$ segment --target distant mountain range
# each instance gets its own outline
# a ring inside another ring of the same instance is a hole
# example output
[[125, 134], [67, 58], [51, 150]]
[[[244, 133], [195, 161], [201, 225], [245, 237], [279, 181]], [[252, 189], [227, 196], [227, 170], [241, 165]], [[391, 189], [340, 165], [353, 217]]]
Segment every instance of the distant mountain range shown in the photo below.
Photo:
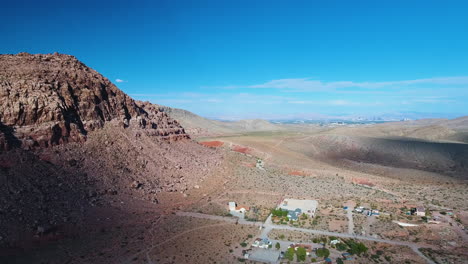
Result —
[[390, 114], [382, 116], [369, 118], [348, 116], [334, 117], [317, 116], [313, 119], [293, 119], [272, 119], [268, 120], [258, 119], [251, 119], [234, 121], [228, 120], [216, 120], [202, 117], [186, 110], [159, 105], [160, 110], [179, 122], [191, 136], [207, 136], [264, 131], [283, 131], [292, 130], [297, 131], [303, 129], [309, 125], [340, 126], [358, 125], [391, 123], [399, 127], [406, 127], [411, 130], [417, 127], [430, 127], [458, 130], [464, 131], [468, 129], [468, 116], [453, 119], [433, 118], [414, 120], [407, 118], [399, 117], [398, 114]]

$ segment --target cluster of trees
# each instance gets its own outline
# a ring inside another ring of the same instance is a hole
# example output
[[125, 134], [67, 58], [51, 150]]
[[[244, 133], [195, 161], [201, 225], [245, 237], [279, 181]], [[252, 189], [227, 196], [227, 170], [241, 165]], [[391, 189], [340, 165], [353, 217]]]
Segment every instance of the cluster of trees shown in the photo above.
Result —
[[307, 256], [307, 253], [305, 248], [300, 247], [296, 250], [293, 248], [287, 248], [289, 249], [285, 252], [284, 257], [290, 261], [293, 261], [294, 259], [294, 255], [298, 256], [297, 257], [297, 261], [305, 261]]
[[284, 210], [283, 211], [280, 207], [279, 209], [272, 209], [271, 212], [272, 215], [278, 217], [286, 217], [288, 215], [288, 211]]
[[317, 257], [321, 257], [326, 258], [330, 255], [330, 251], [326, 248], [320, 248], [316, 250], [316, 253]]
[[349, 240], [345, 242], [349, 248], [347, 253], [359, 255], [360, 257], [360, 254], [367, 252], [368, 248], [361, 242], [357, 242], [353, 240]]

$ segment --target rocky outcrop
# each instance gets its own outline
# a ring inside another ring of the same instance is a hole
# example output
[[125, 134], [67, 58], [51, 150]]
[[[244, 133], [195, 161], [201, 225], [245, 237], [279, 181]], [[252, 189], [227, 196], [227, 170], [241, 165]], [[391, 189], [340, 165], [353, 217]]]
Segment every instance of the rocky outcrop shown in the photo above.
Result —
[[6, 149], [19, 145], [27, 149], [39, 147], [47, 147], [68, 142], [80, 142], [85, 141], [88, 133], [102, 127], [107, 123], [122, 127], [131, 127], [142, 129], [146, 133], [158, 138], [174, 140], [189, 138], [183, 128], [174, 120], [148, 103], [140, 106], [132, 99], [120, 90], [107, 79], [72, 56], [60, 54], [39, 54], [35, 55], [24, 53], [14, 55], [0, 55], [0, 149]]

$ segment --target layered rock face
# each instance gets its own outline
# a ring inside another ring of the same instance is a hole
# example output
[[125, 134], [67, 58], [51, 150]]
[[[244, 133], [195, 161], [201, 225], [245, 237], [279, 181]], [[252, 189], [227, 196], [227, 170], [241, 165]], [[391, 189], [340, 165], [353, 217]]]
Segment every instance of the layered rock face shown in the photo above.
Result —
[[140, 106], [133, 100], [100, 74], [82, 63], [72, 56], [60, 54], [33, 55], [25, 53], [21, 53], [17, 55], [0, 55], [0, 149], [8, 149], [18, 145], [24, 148], [48, 147], [68, 142], [81, 142], [85, 140], [88, 132], [101, 128], [108, 122], [123, 127], [137, 127], [142, 129], [150, 135], [165, 139], [176, 140], [188, 137], [184, 130], [179, 124], [157, 108], [149, 105]]

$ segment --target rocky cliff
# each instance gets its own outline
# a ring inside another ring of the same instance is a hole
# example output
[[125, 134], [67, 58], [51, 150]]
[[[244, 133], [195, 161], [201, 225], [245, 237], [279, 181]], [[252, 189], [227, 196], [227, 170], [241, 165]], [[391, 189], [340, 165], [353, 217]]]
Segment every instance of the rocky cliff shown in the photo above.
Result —
[[[185, 199], [191, 189], [197, 189], [209, 175], [222, 166], [222, 153], [215, 149], [205, 147], [191, 140], [179, 123], [160, 110], [158, 106], [145, 102], [137, 102], [121, 91], [107, 79], [72, 56], [58, 54], [34, 55], [22, 53], [17, 55], [0, 55], [0, 263], [4, 263], [2, 253], [16, 247], [22, 255], [22, 248], [50, 236], [55, 238], [78, 233], [101, 232], [87, 229], [95, 226], [97, 217], [94, 213], [109, 210], [117, 210], [118, 217], [105, 216], [114, 221], [132, 216], [135, 211], [146, 206], [162, 211], [172, 207], [172, 197]], [[124, 210], [120, 208], [129, 205]]]
[[60, 54], [39, 54], [35, 55], [24, 53], [16, 55], [0, 55], [0, 149], [5, 149], [20, 145], [24, 148], [46, 147], [68, 142], [81, 142], [85, 140], [88, 132], [101, 128], [109, 122], [121, 127], [136, 127], [144, 129], [146, 133], [165, 139], [176, 140], [188, 137], [184, 130], [178, 123], [156, 108], [148, 105], [140, 106], [132, 99], [120, 90], [107, 79], [72, 56]]

